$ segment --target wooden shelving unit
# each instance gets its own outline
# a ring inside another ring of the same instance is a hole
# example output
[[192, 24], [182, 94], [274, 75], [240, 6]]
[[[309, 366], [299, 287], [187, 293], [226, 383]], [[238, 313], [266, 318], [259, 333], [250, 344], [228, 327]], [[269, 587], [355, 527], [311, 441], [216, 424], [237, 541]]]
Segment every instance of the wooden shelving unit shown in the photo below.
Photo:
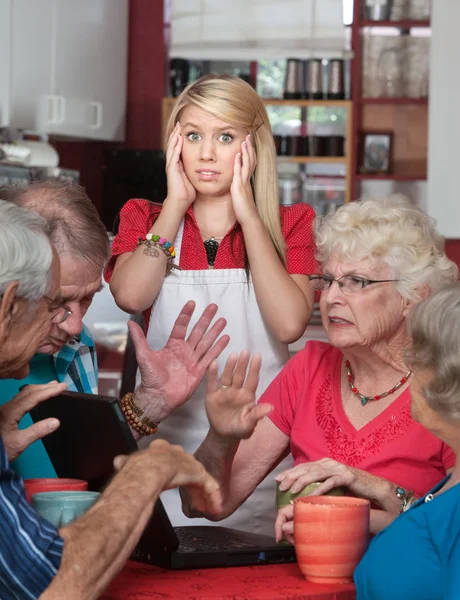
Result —
[[[292, 106], [307, 109], [316, 106], [332, 108], [342, 108], [347, 110], [345, 145], [345, 151], [344, 156], [336, 157], [302, 156], [278, 156], [278, 162], [289, 162], [297, 164], [345, 164], [345, 202], [351, 201], [352, 179], [353, 141], [352, 137], [353, 133], [353, 105], [351, 101], [325, 100], [293, 100], [271, 99], [263, 99], [265, 105], [270, 106]], [[162, 103], [162, 125], [163, 139], [166, 125], [176, 100], [175, 98], [165, 97]]]
[[[353, 134], [351, 193], [352, 200], [360, 196], [359, 185], [362, 180], [426, 181], [426, 165], [428, 126], [428, 99], [404, 97], [400, 98], [374, 98], [362, 97], [362, 88], [361, 84], [363, 57], [363, 28], [395, 28], [408, 34], [412, 28], [427, 28], [431, 26], [429, 20], [370, 21], [361, 19], [362, 0], [354, 0], [354, 7], [352, 29], [352, 48], [354, 55], [352, 63], [352, 79], [351, 84], [353, 104]], [[361, 134], [367, 131], [393, 132], [392, 173], [386, 174], [363, 174], [359, 172], [361, 156]]]

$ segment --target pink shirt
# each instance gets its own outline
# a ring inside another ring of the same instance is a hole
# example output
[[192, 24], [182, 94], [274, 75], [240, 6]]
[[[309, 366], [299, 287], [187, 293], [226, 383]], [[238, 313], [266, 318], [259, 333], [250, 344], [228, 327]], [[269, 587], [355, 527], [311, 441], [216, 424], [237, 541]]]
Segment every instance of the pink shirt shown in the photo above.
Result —
[[296, 464], [317, 460], [327, 457], [387, 479], [415, 492], [419, 496], [424, 494], [443, 478], [446, 472], [455, 462], [455, 455], [449, 447], [413, 420], [410, 409], [410, 392], [406, 390], [378, 416], [360, 430], [356, 430], [346, 416], [341, 399], [341, 367], [343, 356], [340, 350], [322, 342], [308, 342], [303, 350], [297, 353], [287, 364], [261, 397], [260, 402], [268, 402], [275, 407], [269, 418], [284, 433], [290, 437], [292, 455]]

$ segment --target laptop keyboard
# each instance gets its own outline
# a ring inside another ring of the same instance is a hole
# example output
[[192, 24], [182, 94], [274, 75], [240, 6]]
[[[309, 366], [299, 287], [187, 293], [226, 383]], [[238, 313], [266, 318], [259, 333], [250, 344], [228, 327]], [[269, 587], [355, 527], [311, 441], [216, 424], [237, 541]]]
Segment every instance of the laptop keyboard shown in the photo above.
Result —
[[204, 526], [203, 532], [199, 531], [194, 527], [174, 527], [179, 540], [179, 551], [188, 553], [193, 552], [208, 552], [241, 549], [254, 549], [254, 542], [249, 542], [245, 537], [244, 531], [240, 536], [238, 531], [227, 532], [211, 527]]

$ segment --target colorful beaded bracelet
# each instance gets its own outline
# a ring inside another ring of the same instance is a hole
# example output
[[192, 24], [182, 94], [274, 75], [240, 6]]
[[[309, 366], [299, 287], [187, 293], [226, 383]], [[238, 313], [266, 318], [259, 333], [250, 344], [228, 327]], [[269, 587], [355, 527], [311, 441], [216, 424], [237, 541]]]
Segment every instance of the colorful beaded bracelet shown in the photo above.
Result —
[[154, 434], [157, 430], [158, 424], [147, 417], [141, 418], [144, 411], [136, 405], [134, 400], [135, 394], [129, 391], [121, 400], [121, 408], [126, 420], [130, 425], [134, 429], [143, 436], [148, 436]]
[[181, 267], [173, 262], [176, 255], [174, 246], [164, 238], [155, 234], [148, 233], [144, 239], [139, 237], [138, 240], [137, 247], [140, 245], [146, 245], [149, 250], [145, 249], [144, 253], [158, 258], [159, 254], [158, 248], [166, 255], [167, 261], [166, 276], [174, 269], [177, 270], [181, 270]]

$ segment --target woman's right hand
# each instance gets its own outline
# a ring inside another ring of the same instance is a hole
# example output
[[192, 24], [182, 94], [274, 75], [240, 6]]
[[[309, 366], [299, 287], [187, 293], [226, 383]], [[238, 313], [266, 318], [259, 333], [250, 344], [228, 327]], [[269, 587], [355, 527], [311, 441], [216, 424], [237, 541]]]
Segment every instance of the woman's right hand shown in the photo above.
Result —
[[256, 404], [256, 392], [259, 380], [259, 375], [261, 364], [261, 358], [259, 354], [255, 354], [250, 362], [250, 352], [244, 351], [238, 355], [233, 353], [229, 356], [219, 382], [217, 362], [213, 361], [208, 374], [208, 386], [206, 400], [206, 409], [211, 428], [215, 434], [226, 439], [237, 440], [249, 438], [252, 434], [259, 420], [269, 413], [273, 407], [268, 404]]
[[194, 201], [196, 197], [196, 190], [188, 179], [185, 173], [181, 157], [183, 142], [183, 138], [180, 124], [178, 121], [174, 129], [169, 137], [166, 150], [167, 198], [179, 203], [185, 208], [184, 213]]

